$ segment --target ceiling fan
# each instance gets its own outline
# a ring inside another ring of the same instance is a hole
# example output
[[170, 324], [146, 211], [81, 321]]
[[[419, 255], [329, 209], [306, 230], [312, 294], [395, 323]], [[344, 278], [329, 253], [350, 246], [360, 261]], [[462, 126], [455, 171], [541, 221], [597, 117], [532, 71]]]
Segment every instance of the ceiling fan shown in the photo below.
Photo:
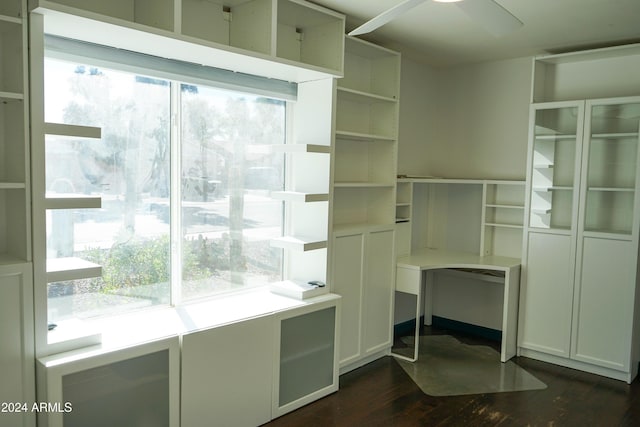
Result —
[[[473, 20], [494, 36], [502, 36], [516, 30], [522, 26], [522, 22], [499, 4], [492, 0], [432, 0], [440, 2], [454, 3]], [[349, 35], [359, 35], [368, 33], [382, 26], [412, 8], [428, 0], [404, 0], [404, 1], [387, 10], [350, 32]]]

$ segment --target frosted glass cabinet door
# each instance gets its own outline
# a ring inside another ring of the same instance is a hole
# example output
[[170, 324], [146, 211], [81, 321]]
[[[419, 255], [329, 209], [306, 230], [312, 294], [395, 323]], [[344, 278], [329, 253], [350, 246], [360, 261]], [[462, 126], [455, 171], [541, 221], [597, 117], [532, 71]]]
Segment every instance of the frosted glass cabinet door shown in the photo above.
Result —
[[584, 164], [588, 165], [583, 178], [586, 184], [584, 231], [627, 235], [631, 234], [634, 217], [634, 199], [639, 150], [640, 98], [622, 104], [617, 100], [594, 102], [587, 102], [587, 120], [586, 127], [589, 131], [587, 138], [587, 148], [584, 152]]
[[572, 229], [574, 208], [577, 198], [576, 190], [578, 177], [580, 155], [583, 108], [580, 103], [554, 103], [535, 107], [533, 113], [532, 146], [530, 217], [529, 226], [533, 228], [562, 229], [567, 230]]

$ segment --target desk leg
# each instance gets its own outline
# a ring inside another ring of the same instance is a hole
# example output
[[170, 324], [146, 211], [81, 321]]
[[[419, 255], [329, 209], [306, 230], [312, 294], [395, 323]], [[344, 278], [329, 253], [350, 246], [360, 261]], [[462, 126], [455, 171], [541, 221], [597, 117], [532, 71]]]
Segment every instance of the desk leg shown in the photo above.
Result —
[[429, 326], [432, 324], [433, 306], [433, 294], [434, 272], [428, 270], [423, 273], [426, 276], [423, 278], [424, 288], [424, 325]]
[[519, 291], [520, 266], [505, 271], [504, 288], [503, 311], [502, 337], [501, 346], [501, 361], [504, 363], [516, 355], [517, 347], [517, 342]]
[[414, 345], [414, 353], [413, 358], [392, 352], [391, 354], [398, 358], [412, 362], [417, 361], [419, 350], [420, 320], [421, 306], [423, 295], [422, 271], [415, 269], [408, 269], [398, 267], [396, 271], [396, 290], [402, 292], [408, 293], [416, 296], [415, 328]]

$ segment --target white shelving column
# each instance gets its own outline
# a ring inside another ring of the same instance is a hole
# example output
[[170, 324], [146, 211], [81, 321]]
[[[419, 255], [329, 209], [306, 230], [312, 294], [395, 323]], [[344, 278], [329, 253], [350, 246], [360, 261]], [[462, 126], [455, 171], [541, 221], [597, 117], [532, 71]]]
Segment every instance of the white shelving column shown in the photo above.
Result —
[[640, 318], [640, 298], [638, 272], [638, 237], [640, 226], [640, 138], [640, 93], [638, 75], [626, 71], [640, 66], [640, 44], [535, 58], [532, 96], [523, 260], [519, 329], [518, 354], [630, 382], [635, 378], [638, 372], [640, 334], [635, 326]]
[[33, 318], [33, 295], [31, 231], [31, 197], [29, 131], [28, 23], [25, 0], [3, 0], [0, 4], [0, 343], [0, 379], [0, 403], [20, 406], [14, 410], [0, 414], [0, 423], [13, 426], [35, 426], [35, 413], [30, 411], [35, 400], [35, 390]]
[[331, 290], [343, 296], [343, 313], [340, 336], [340, 366], [343, 373], [388, 353], [392, 343], [392, 323], [394, 291], [396, 216], [396, 186], [400, 56], [397, 52], [348, 36], [345, 40], [344, 78], [338, 80], [336, 92], [335, 146], [333, 180], [333, 221], [332, 231]]

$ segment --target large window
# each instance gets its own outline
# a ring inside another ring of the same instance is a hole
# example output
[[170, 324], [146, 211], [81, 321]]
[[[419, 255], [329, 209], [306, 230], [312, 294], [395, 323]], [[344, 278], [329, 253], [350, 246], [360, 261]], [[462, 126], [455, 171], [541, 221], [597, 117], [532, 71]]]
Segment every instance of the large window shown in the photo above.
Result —
[[270, 239], [283, 235], [283, 203], [270, 199], [270, 192], [284, 188], [284, 156], [269, 147], [285, 143], [286, 101], [196, 84], [139, 75], [105, 67], [45, 57], [45, 121], [102, 128], [100, 140], [47, 136], [45, 143], [47, 196], [101, 197], [101, 207], [90, 209], [48, 209], [46, 214], [47, 260], [88, 261], [102, 266], [102, 276], [48, 283], [48, 317], [51, 324], [69, 318], [86, 318], [209, 296], [279, 280], [282, 275], [282, 252], [269, 244]]

